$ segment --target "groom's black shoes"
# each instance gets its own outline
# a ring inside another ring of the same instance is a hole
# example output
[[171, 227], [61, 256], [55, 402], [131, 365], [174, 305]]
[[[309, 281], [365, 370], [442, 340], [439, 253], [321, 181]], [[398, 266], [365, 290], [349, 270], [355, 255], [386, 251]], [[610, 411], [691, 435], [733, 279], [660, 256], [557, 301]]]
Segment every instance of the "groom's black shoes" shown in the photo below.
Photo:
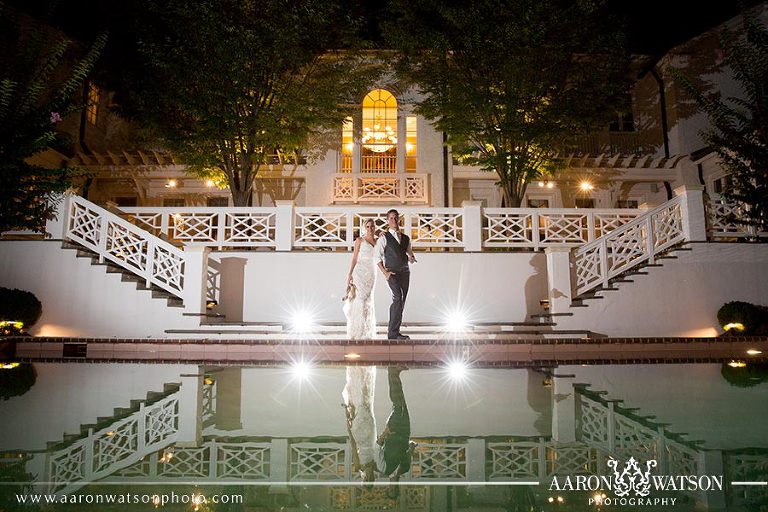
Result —
[[410, 337], [406, 335], [401, 334], [397, 334], [391, 339], [402, 340], [410, 340]]

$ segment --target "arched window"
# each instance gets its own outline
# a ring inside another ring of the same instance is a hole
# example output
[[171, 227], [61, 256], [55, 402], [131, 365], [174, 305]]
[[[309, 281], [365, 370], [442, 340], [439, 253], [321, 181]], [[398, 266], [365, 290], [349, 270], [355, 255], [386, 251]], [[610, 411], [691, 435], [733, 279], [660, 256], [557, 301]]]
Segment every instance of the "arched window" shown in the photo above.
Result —
[[397, 101], [391, 93], [382, 89], [376, 89], [367, 94], [363, 100], [361, 140], [362, 145], [361, 162], [361, 172], [384, 173], [396, 173], [397, 137]]

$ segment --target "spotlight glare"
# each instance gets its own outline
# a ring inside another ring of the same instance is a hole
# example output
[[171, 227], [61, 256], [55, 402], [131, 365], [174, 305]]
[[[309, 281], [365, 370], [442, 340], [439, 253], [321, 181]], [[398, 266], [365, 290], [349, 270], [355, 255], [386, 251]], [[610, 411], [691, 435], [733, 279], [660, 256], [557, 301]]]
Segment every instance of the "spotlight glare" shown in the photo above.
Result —
[[311, 365], [304, 361], [297, 361], [293, 363], [291, 369], [294, 377], [301, 381], [305, 380], [309, 377], [311, 369]]
[[311, 331], [314, 325], [314, 321], [313, 317], [309, 312], [305, 311], [299, 311], [294, 314], [291, 321], [292, 325], [292, 330], [296, 332], [306, 332]]
[[593, 189], [595, 187], [588, 181], [582, 181], [579, 185], [580, 190], [583, 191], [589, 191]]
[[446, 322], [446, 327], [448, 331], [455, 332], [461, 332], [467, 330], [468, 326], [468, 322], [466, 316], [460, 311], [455, 311], [449, 315]]
[[747, 352], [748, 355], [758, 355], [762, 354], [762, 351], [755, 349], [751, 349], [747, 350]]
[[463, 361], [452, 361], [447, 364], [447, 369], [449, 374], [452, 379], [456, 381], [460, 381], [464, 380], [467, 376], [468, 365]]

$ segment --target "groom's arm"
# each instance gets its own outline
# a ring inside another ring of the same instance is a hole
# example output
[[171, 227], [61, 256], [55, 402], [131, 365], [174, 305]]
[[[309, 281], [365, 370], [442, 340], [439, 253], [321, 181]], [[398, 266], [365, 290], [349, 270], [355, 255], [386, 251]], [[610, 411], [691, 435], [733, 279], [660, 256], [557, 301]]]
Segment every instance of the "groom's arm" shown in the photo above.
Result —
[[389, 278], [391, 273], [386, 268], [384, 264], [384, 255], [386, 244], [386, 237], [382, 234], [377, 241], [375, 251], [376, 249], [376, 258], [378, 267], [384, 275], [386, 280]]

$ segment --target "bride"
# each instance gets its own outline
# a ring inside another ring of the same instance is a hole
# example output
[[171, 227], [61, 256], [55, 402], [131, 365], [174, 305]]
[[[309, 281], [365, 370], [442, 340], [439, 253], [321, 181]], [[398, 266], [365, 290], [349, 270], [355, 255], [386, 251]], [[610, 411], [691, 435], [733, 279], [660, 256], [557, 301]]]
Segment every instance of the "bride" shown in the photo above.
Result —
[[[364, 481], [372, 481], [374, 477], [373, 470], [375, 466], [374, 458], [376, 438], [376, 426], [373, 408], [376, 373], [376, 366], [347, 366], [346, 371], [346, 384], [342, 394], [347, 421], [347, 427], [352, 447], [353, 470], [359, 471]], [[374, 260], [376, 239], [373, 219], [367, 219], [364, 224], [366, 232], [356, 240], [352, 261], [348, 277], [348, 285], [354, 285], [355, 289], [354, 297], [345, 299], [344, 310], [347, 321], [347, 340], [369, 340], [374, 338], [376, 331], [376, 325], [373, 296], [373, 292], [376, 279], [376, 266]]]

